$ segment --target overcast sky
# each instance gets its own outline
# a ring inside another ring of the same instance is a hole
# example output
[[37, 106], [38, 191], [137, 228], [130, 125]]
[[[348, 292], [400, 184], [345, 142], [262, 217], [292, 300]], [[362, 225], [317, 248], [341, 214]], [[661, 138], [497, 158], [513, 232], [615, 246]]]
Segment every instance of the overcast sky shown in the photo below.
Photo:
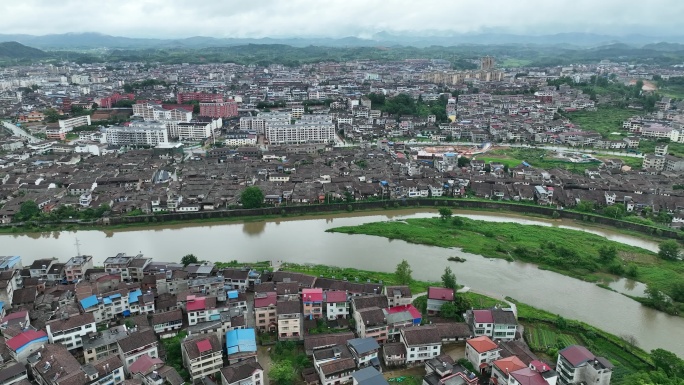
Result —
[[682, 35], [681, 23], [684, 16], [684, 0], [488, 0], [212, 0], [0, 0], [0, 13], [3, 17], [0, 32], [5, 34], [16, 33], [38, 35], [73, 32], [98, 32], [111, 35], [137, 37], [176, 38], [196, 36], [231, 37], [369, 37], [376, 32], [430, 34], [497, 32], [540, 35], [564, 32], [588, 32], [613, 34]]

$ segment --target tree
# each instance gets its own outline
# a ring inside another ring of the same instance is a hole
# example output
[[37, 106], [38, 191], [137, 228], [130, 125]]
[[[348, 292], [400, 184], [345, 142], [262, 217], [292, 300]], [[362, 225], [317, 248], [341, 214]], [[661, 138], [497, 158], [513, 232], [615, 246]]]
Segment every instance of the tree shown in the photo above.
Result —
[[680, 378], [684, 378], [684, 361], [678, 357], [673, 353], [663, 349], [656, 349], [651, 352], [651, 357], [653, 362], [657, 369], [661, 369], [668, 375], [674, 377]]
[[674, 240], [667, 240], [660, 243], [659, 246], [658, 256], [663, 259], [668, 260], [677, 260], [679, 257], [679, 244]]
[[417, 297], [414, 301], [413, 299], [413, 306], [417, 309], [424, 315], [427, 311], [427, 295]]
[[439, 210], [439, 214], [442, 220], [445, 221], [449, 219], [453, 214], [452, 210], [448, 208], [440, 208]]
[[607, 216], [612, 218], [619, 219], [625, 216], [626, 212], [624, 205], [618, 204], [610, 206], [606, 207], [603, 211], [603, 214]]
[[645, 289], [645, 293], [648, 299], [655, 305], [662, 305], [665, 301], [665, 297], [663, 293], [659, 290], [651, 285], [647, 285], [647, 288]]
[[600, 247], [598, 251], [599, 255], [599, 259], [603, 262], [610, 262], [616, 258], [617, 256], [617, 248], [613, 245], [604, 245]]
[[441, 306], [440, 311], [440, 316], [443, 318], [460, 320], [461, 317], [456, 306], [453, 302], [446, 302]]
[[20, 222], [30, 220], [38, 216], [41, 211], [36, 202], [31, 200], [21, 203], [20, 210], [16, 213], [14, 217], [15, 221]]
[[198, 263], [199, 263], [199, 261], [197, 257], [193, 254], [187, 254], [181, 258], [181, 263], [186, 267], [191, 264]]
[[246, 188], [241, 194], [240, 199], [243, 208], [249, 209], [254, 208], [259, 208], [263, 203], [264, 199], [264, 195], [260, 188], [255, 186]]
[[684, 302], [684, 281], [680, 281], [675, 283], [672, 287], [671, 297], [676, 301], [679, 302]]
[[293, 384], [296, 376], [296, 372], [293, 365], [291, 361], [287, 360], [283, 360], [272, 363], [269, 373], [269, 377], [274, 383], [279, 384], [288, 385]]
[[406, 260], [402, 260], [396, 267], [395, 276], [398, 284], [405, 285], [409, 285], [412, 281], [412, 270], [409, 264]]
[[466, 157], [462, 156], [460, 156], [457, 161], [457, 166], [460, 167], [465, 167], [470, 164], [470, 159]]
[[446, 267], [442, 276], [441, 277], [442, 283], [445, 288], [449, 288], [454, 290], [454, 292], [457, 288], [457, 282], [455, 274], [454, 274], [450, 268], [451, 267]]

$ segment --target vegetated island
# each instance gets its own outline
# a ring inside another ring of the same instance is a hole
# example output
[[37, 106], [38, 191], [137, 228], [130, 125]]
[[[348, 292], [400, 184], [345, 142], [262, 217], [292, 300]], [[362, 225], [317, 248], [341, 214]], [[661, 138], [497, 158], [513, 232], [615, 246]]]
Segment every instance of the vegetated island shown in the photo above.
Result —
[[[412, 243], [443, 247], [457, 247], [466, 252], [492, 258], [501, 258], [511, 261], [518, 260], [536, 264], [541, 268], [590, 282], [611, 282], [617, 277], [626, 277], [648, 284], [647, 297], [634, 299], [648, 306], [676, 315], [684, 315], [684, 261], [660, 259], [658, 254], [641, 248], [609, 240], [601, 236], [582, 231], [535, 225], [523, 225], [515, 223], [500, 223], [469, 219], [448, 214], [438, 218], [407, 219], [400, 222], [394, 221], [377, 222], [329, 229], [328, 232], [370, 235], [402, 240]], [[670, 243], [677, 241], [664, 241]]]
[[[517, 309], [518, 322], [524, 326], [523, 338], [533, 352], [544, 359], [555, 362], [559, 351], [568, 346], [575, 344], [584, 345], [596, 354], [608, 358], [615, 366], [611, 381], [614, 385], [639, 383], [646, 384], [682, 384], [680, 375], [684, 375], [684, 361], [673, 353], [662, 349], [656, 349], [648, 353], [637, 346], [632, 335], [616, 336], [582, 322], [568, 319], [533, 307], [517, 301], [512, 298], [498, 299], [472, 292], [457, 293], [454, 303], [457, 308], [450, 316], [453, 321], [461, 322], [463, 311], [470, 308], [490, 308], [496, 306], [508, 307], [510, 303], [514, 303]], [[409, 278], [409, 282], [403, 281], [397, 273], [376, 272], [323, 265], [312, 265], [286, 263], [279, 270], [303, 273], [319, 277], [357, 279], [362, 282], [369, 280], [390, 286], [407, 284], [414, 295], [424, 293], [429, 286], [444, 286], [444, 282], [429, 282], [416, 280]], [[426, 295], [416, 297], [413, 302], [414, 306], [424, 314], [424, 320], [429, 323], [429, 316], [425, 314]], [[420, 377], [407, 376], [408, 383], [420, 383]]]

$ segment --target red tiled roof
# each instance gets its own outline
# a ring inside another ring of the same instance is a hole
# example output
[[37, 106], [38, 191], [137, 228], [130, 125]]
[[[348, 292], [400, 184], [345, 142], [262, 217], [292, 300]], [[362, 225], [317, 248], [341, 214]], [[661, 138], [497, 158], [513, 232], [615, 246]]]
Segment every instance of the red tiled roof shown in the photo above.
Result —
[[480, 337], [473, 338], [465, 342], [468, 344], [479, 353], [486, 352], [497, 348], [499, 346], [486, 336], [482, 336]]
[[566, 348], [560, 351], [559, 354], [563, 356], [570, 364], [576, 367], [584, 362], [595, 359], [595, 357], [586, 347], [578, 345], [574, 345]]
[[408, 305], [403, 305], [391, 307], [385, 310], [389, 313], [387, 314], [392, 314], [402, 312], [409, 312], [413, 318], [414, 319], [422, 318], [422, 316], [419, 310], [409, 303]]
[[198, 350], [200, 354], [205, 352], [207, 351], [211, 351], [212, 349], [212, 347], [210, 341], [206, 339], [199, 341], [196, 343]]
[[473, 312], [475, 323], [493, 323], [493, 318], [492, 314], [490, 310], [473, 310]]
[[262, 293], [259, 293], [254, 299], [254, 308], [260, 308], [272, 306], [275, 306], [277, 302], [277, 292], [265, 292], [265, 296], [261, 297]]
[[302, 301], [307, 302], [322, 302], [323, 298], [323, 292], [321, 288], [316, 288], [308, 289], [306, 288], [302, 290]]
[[2, 320], [3, 323], [12, 320], [22, 318], [26, 318], [26, 316], [28, 312], [27, 310], [23, 310], [18, 312], [12, 313], [4, 317]]
[[449, 301], [454, 301], [454, 293], [453, 289], [444, 288], [438, 287], [428, 287], [428, 299], [444, 300]]
[[541, 374], [529, 368], [524, 368], [510, 373], [510, 375], [519, 383], [523, 385], [548, 385], [547, 381], [544, 378]]
[[186, 307], [187, 311], [191, 311], [204, 310], [205, 308], [205, 297], [198, 297], [200, 298], [196, 298], [192, 301], [187, 302]]
[[139, 358], [133, 362], [129, 368], [130, 374], [139, 373], [146, 373], [150, 371], [155, 365], [163, 364], [164, 363], [161, 359], [157, 358], [153, 358], [146, 354], [139, 356]]
[[493, 362], [493, 365], [497, 367], [501, 373], [507, 374], [507, 373], [519, 370], [527, 367], [519, 358], [515, 356], [511, 356], [506, 358], [500, 359]]
[[345, 292], [341, 291], [330, 291], [326, 292], [326, 302], [329, 303], [333, 303], [346, 302], [347, 300], [347, 295]]
[[16, 352], [20, 348], [31, 342], [47, 336], [47, 332], [40, 330], [42, 331], [29, 330], [18, 335], [6, 341], [7, 346]]

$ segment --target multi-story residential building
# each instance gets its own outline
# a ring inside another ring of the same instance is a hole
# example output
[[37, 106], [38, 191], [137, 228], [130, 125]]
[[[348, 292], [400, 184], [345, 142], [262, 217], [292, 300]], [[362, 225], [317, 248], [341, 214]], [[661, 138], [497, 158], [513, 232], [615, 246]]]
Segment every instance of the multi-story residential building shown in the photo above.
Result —
[[200, 109], [199, 116], [205, 116], [215, 118], [230, 118], [238, 116], [238, 107], [236, 102], [232, 100], [222, 102], [199, 103]]
[[89, 363], [101, 359], [110, 355], [114, 355], [118, 354], [118, 341], [128, 336], [127, 329], [125, 325], [117, 326], [90, 335], [83, 339], [83, 350], [85, 363]]
[[383, 309], [388, 327], [388, 340], [393, 341], [398, 341], [401, 329], [407, 327], [420, 325], [422, 321], [422, 316], [419, 310], [412, 305], [402, 305]]
[[302, 290], [302, 296], [303, 314], [305, 319], [318, 319], [323, 317], [323, 293], [322, 289], [318, 288], [306, 288]]
[[85, 271], [93, 267], [93, 257], [89, 256], [81, 255], [82, 256], [71, 257], [67, 262], [64, 267], [64, 271], [65, 277], [68, 282], [76, 282], [83, 279]]
[[101, 131], [104, 135], [104, 139], [108, 144], [115, 145], [142, 145], [155, 147], [155, 146], [168, 144], [169, 137], [165, 123], [157, 123], [145, 122], [143, 123], [134, 123], [128, 126], [112, 126], [101, 129]]
[[[111, 292], [108, 292], [101, 295], [92, 295], [81, 300], [79, 302], [85, 313], [93, 315], [97, 323], [109, 320], [119, 316], [123, 316], [132, 315], [130, 304], [131, 299], [130, 294], [127, 289], [122, 289]], [[140, 295], [139, 288], [136, 295]]]
[[556, 385], [558, 378], [557, 373], [544, 363], [538, 361], [530, 363], [529, 366], [509, 373], [508, 382], [509, 385], [522, 385], [529, 384], [552, 385]]
[[422, 363], [441, 354], [441, 348], [442, 342], [440, 334], [437, 328], [433, 326], [416, 326], [404, 328], [400, 332], [400, 342], [404, 344], [406, 352], [406, 365], [411, 366]]
[[382, 344], [386, 342], [388, 338], [388, 327], [384, 313], [382, 309], [375, 307], [368, 308], [362, 309], [354, 312], [354, 317], [357, 335], [361, 338], [371, 337], [376, 339], [378, 343]]
[[652, 169], [657, 171], [661, 171], [665, 168], [665, 164], [666, 158], [663, 156], [658, 156], [653, 154], [649, 154], [643, 157], [642, 168], [647, 170]]
[[346, 345], [336, 345], [329, 348], [316, 350], [313, 355], [314, 367], [319, 376], [321, 385], [329, 385], [342, 384], [351, 382], [351, 376], [357, 367], [353, 357], [349, 349]]
[[129, 266], [133, 259], [139, 258], [143, 258], [143, 254], [139, 254], [135, 256], [129, 256], [124, 253], [118, 253], [116, 256], [105, 259], [103, 267], [107, 273], [113, 274], [120, 275], [122, 280], [127, 281], [131, 279], [131, 274], [129, 270]]
[[250, 273], [258, 274], [255, 272], [253, 272], [247, 269], [223, 269], [220, 273], [224, 280], [224, 286], [231, 290], [237, 290], [241, 292], [245, 292], [250, 285]]
[[437, 314], [441, 311], [441, 307], [446, 303], [454, 301], [454, 291], [453, 289], [437, 287], [429, 287], [428, 290], [427, 313], [432, 315]]
[[222, 119], [218, 117], [218, 119], [206, 121], [195, 120], [188, 122], [180, 122], [175, 125], [172, 132], [170, 134], [171, 137], [176, 137], [182, 141], [200, 141], [211, 137], [220, 130], [223, 124]]
[[267, 124], [264, 133], [270, 145], [285, 144], [322, 143], [333, 143], [337, 139], [335, 125], [330, 117], [323, 117], [312, 115], [305, 115], [301, 120], [297, 121], [293, 124]]
[[276, 307], [278, 336], [279, 340], [302, 340], [302, 325], [303, 327], [302, 316], [300, 301], [286, 301], [277, 301]]
[[[444, 354], [428, 360], [425, 364], [425, 368], [426, 374], [423, 378], [423, 385], [441, 385], [450, 384], [473, 385], [478, 385], [479, 378], [460, 364], [455, 363], [449, 355]], [[499, 382], [499, 384], [504, 385], [507, 382]]]
[[263, 385], [264, 383], [263, 376], [264, 378], [264, 371], [260, 364], [254, 359], [248, 359], [221, 369], [221, 385]]
[[489, 366], [494, 361], [500, 358], [500, 352], [501, 350], [497, 344], [492, 341], [488, 336], [482, 336], [466, 340], [466, 358], [472, 363], [474, 368], [482, 369]]
[[95, 333], [97, 329], [95, 319], [93, 313], [87, 313], [75, 315], [71, 315], [63, 312], [59, 319], [53, 320], [46, 323], [46, 329], [48, 336], [49, 342], [55, 344], [62, 344], [69, 350], [77, 349], [83, 346], [83, 341], [89, 333]]
[[120, 358], [114, 355], [81, 366], [74, 356], [61, 345], [52, 345], [48, 344], [29, 358], [29, 365], [35, 382], [41, 385], [115, 385], [123, 383], [126, 378]]
[[5, 270], [0, 272], [0, 301], [4, 304], [12, 304], [14, 292], [18, 287], [18, 282], [21, 282], [21, 276], [19, 272], [21, 270]]
[[612, 374], [613, 364], [605, 358], [596, 356], [583, 346], [573, 345], [559, 351], [556, 369], [558, 376], [559, 385], [579, 384], [588, 383], [586, 384], [609, 385]]
[[152, 327], [155, 333], [161, 338], [167, 338], [175, 336], [182, 327], [183, 319], [183, 315], [181, 309], [177, 309], [169, 311], [153, 314], [151, 321]]
[[225, 335], [226, 349], [228, 364], [232, 365], [239, 362], [257, 357], [257, 349], [255, 329], [249, 328], [242, 329], [235, 329], [228, 331]]
[[184, 109], [177, 106], [167, 106], [166, 108], [162, 105], [142, 102], [144, 103], [137, 103], [133, 105], [133, 112], [134, 116], [142, 117], [146, 121], [157, 121], [166, 123], [177, 122], [188, 122], [192, 120], [192, 108], [189, 110]]
[[156, 336], [152, 330], [144, 330], [146, 331], [132, 332], [127, 336], [117, 341], [118, 345], [118, 354], [124, 364], [125, 370], [128, 374], [128, 370], [132, 363], [142, 356], [146, 355], [153, 358], [158, 358], [158, 342]]
[[278, 325], [277, 320], [276, 308], [277, 302], [277, 292], [267, 292], [265, 293], [256, 293], [254, 297], [254, 312], [256, 327], [260, 332], [271, 332], [276, 331]]
[[218, 94], [207, 93], [201, 92], [179, 92], [177, 95], [177, 103], [181, 104], [192, 101], [197, 101], [206, 103], [217, 102], [223, 102], [223, 97]]
[[399, 306], [408, 305], [412, 303], [412, 295], [409, 286], [385, 286], [383, 289], [383, 294], [387, 296], [388, 300], [388, 306], [391, 307]]
[[223, 303], [219, 304], [216, 297], [208, 297], [189, 295], [186, 302], [185, 307], [188, 321], [188, 325], [192, 326], [202, 322], [210, 321], [220, 319], [220, 313], [229, 310], [229, 307], [227, 303]]
[[91, 126], [91, 119], [90, 115], [84, 115], [82, 116], [76, 117], [64, 120], [58, 120], [58, 124], [61, 130], [65, 130], [68, 132], [73, 130], [73, 128], [84, 126]]
[[369, 366], [373, 366], [381, 370], [380, 363], [378, 357], [380, 346], [374, 338], [356, 338], [347, 341], [347, 345], [355, 361], [358, 368], [363, 368]]
[[474, 336], [487, 336], [493, 339], [506, 340], [514, 340], [517, 328], [517, 321], [512, 309], [502, 309], [495, 308], [489, 309], [470, 310], [466, 311], [465, 318], [472, 331]]
[[213, 334], [186, 339], [182, 343], [182, 354], [184, 366], [188, 371], [193, 382], [201, 378], [211, 375], [220, 371], [223, 366], [223, 350], [219, 338]]
[[224, 136], [225, 140], [224, 141], [224, 146], [251, 146], [256, 145], [257, 141], [257, 136], [256, 131], [228, 131]]
[[29, 273], [31, 278], [47, 279], [48, 272], [51, 270], [53, 264], [59, 262], [55, 259], [38, 259], [33, 262], [29, 268]]
[[330, 320], [348, 318], [349, 316], [349, 303], [346, 291], [327, 291], [324, 293], [325, 301], [325, 310], [326, 318]]

